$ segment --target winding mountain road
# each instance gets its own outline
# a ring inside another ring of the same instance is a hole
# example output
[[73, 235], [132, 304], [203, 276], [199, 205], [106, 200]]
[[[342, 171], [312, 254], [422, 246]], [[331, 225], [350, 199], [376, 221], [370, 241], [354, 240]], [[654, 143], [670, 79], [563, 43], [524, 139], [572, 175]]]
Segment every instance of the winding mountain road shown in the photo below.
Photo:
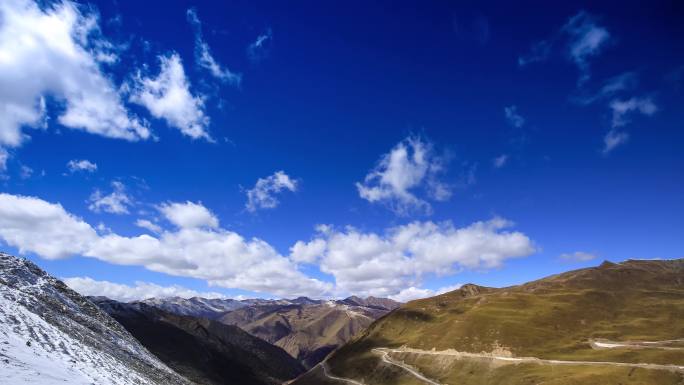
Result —
[[335, 376], [329, 373], [327, 366], [327, 365], [325, 361], [319, 364], [324, 372], [323, 373], [325, 377], [330, 379], [355, 385], [366, 385], [363, 383], [352, 379], [341, 377]]
[[[389, 356], [389, 353], [408, 353], [425, 355], [452, 356], [463, 358], [487, 359], [503, 361], [557, 365], [575, 365], [610, 366], [651, 369], [684, 372], [684, 366], [679, 365], [667, 364], [633, 363], [602, 361], [578, 361], [560, 360], [544, 359], [533, 357], [523, 357], [499, 356], [491, 354], [462, 352], [452, 350], [440, 351], [430, 351], [408, 348], [393, 349], [385, 348], [375, 348], [373, 351]], [[438, 384], [432, 380], [427, 379], [416, 376], [428, 383], [433, 384]], [[415, 375], [413, 371], [410, 372]]]
[[618, 348], [629, 349], [650, 349], [673, 350], [684, 350], [684, 347], [678, 346], [670, 346], [668, 345], [684, 342], [684, 339], [673, 339], [675, 340], [653, 341], [620, 341], [598, 340], [594, 340], [590, 341], [591, 347], [595, 349], [614, 349]]
[[434, 385], [443, 385], [438, 382], [432, 380], [426, 377], [419, 372], [408, 365], [404, 364], [403, 362], [399, 362], [392, 359], [389, 355], [389, 351], [381, 349], [373, 349], [373, 352], [380, 354], [382, 361], [388, 364], [396, 366], [401, 368], [407, 371], [417, 378], [429, 384]]

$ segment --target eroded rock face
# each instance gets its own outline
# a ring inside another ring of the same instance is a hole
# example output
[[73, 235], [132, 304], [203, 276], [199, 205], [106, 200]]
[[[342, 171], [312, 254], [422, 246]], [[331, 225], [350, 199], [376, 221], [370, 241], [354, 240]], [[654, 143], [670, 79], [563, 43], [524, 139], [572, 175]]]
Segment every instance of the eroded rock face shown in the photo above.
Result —
[[4, 361], [0, 376], [0, 383], [38, 382], [42, 384], [62, 383], [79, 384], [191, 384], [187, 380], [176, 373], [154, 356], [117, 322], [87, 299], [69, 288], [62, 282], [51, 276], [29, 261], [0, 252], [0, 357]]

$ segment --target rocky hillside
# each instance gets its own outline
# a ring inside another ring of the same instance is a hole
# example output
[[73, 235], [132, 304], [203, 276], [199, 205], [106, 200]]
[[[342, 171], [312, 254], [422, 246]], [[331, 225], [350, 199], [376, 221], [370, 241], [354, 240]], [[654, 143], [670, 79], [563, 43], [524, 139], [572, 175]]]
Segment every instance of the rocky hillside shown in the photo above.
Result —
[[119, 322], [148, 349], [173, 369], [187, 378], [198, 384], [229, 384], [262, 385], [280, 384], [302, 373], [304, 369], [299, 363], [283, 350], [249, 334], [235, 326], [227, 325], [208, 319], [172, 314], [144, 303], [122, 303], [99, 297], [92, 300]]
[[398, 303], [390, 300], [371, 298], [364, 300], [351, 297], [342, 301], [302, 301], [285, 305], [261, 305], [245, 307], [225, 314], [217, 320], [232, 325], [236, 325], [250, 333], [282, 348], [308, 368], [315, 365], [334, 349], [350, 340], [353, 336], [365, 329], [375, 320], [397, 307]]
[[400, 303], [389, 299], [372, 297], [362, 298], [353, 296], [345, 299], [332, 301], [311, 299], [306, 297], [291, 299], [251, 299], [241, 300], [192, 298], [188, 299], [176, 298], [154, 298], [132, 303], [146, 304], [174, 314], [206, 318], [218, 321], [225, 324], [238, 326], [249, 333], [282, 348], [308, 368], [317, 364], [330, 352], [370, 325], [373, 321], [398, 307]]
[[170, 297], [166, 298], [152, 298], [139, 301], [141, 303], [152, 306], [173, 314], [190, 316], [214, 319], [226, 312], [238, 309], [245, 306], [249, 306], [249, 303], [231, 299], [212, 299], [197, 297], [187, 299], [179, 297]]
[[190, 384], [187, 380], [176, 373], [154, 356], [117, 322], [88, 300], [67, 287], [64, 283], [52, 277], [29, 261], [0, 253], [0, 384], [34, 383], [47, 384], [123, 384]]
[[467, 285], [458, 290], [431, 298], [410, 302], [375, 323], [360, 336], [334, 353], [327, 361], [297, 380], [295, 384], [338, 384], [341, 378], [368, 385], [383, 384], [626, 384], [684, 384], [684, 259], [665, 261], [628, 261], [617, 264], [606, 262], [597, 267], [568, 272], [518, 286], [496, 289]]

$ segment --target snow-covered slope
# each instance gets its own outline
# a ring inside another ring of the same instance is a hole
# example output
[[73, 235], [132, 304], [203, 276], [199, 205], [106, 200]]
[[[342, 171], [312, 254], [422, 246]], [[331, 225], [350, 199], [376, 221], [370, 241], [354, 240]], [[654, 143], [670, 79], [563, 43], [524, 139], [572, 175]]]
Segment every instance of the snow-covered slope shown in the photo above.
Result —
[[29, 261], [0, 253], [0, 384], [32, 383], [37, 384], [110, 384], [114, 385], [143, 384], [190, 384], [187, 380], [175, 373], [150, 353], [119, 324], [96, 306]]

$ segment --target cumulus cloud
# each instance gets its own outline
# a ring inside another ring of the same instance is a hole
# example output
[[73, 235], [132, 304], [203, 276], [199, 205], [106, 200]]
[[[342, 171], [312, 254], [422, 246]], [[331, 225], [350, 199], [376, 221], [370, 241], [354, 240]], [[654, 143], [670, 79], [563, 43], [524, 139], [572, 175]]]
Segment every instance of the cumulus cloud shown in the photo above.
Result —
[[129, 100], [134, 103], [139, 104], [147, 108], [154, 117], [164, 119], [168, 125], [179, 129], [181, 133], [195, 139], [201, 139], [212, 140], [207, 130], [210, 120], [204, 110], [204, 100], [200, 97], [191, 94], [189, 81], [186, 77], [180, 56], [176, 52], [168, 56], [159, 56], [160, 66], [160, 71], [157, 77], [144, 77], [139, 71], [125, 87], [126, 91], [130, 93]]
[[418, 137], [410, 136], [399, 143], [386, 154], [382, 156], [376, 167], [367, 174], [363, 183], [357, 182], [356, 186], [360, 197], [372, 203], [383, 203], [398, 215], [407, 215], [412, 212], [416, 211], [430, 214], [432, 209], [430, 203], [417, 195], [417, 190], [424, 190], [430, 198], [439, 201], [448, 200], [451, 196], [451, 188], [439, 180], [438, 176], [444, 169], [444, 160], [433, 153], [432, 144]]
[[110, 232], [100, 234], [89, 224], [64, 210], [63, 206], [35, 198], [1, 193], [0, 198], [0, 236], [8, 245], [18, 248], [21, 253], [34, 253], [43, 257], [52, 259], [78, 255], [94, 258], [114, 264], [143, 266], [150, 270], [167, 274], [202, 279], [212, 285], [229, 288], [238, 288], [281, 296], [303, 296], [320, 297], [332, 291], [332, 285], [307, 276], [298, 270], [295, 264], [280, 254], [269, 244], [257, 238], [247, 239], [234, 232], [219, 228], [181, 226], [201, 222], [176, 219], [180, 227], [175, 231], [163, 231], [157, 237], [145, 234], [129, 237]]
[[127, 194], [125, 185], [118, 181], [113, 181], [111, 184], [113, 190], [110, 194], [104, 195], [98, 188], [90, 195], [88, 209], [95, 212], [105, 212], [115, 214], [129, 214], [128, 208], [133, 204], [133, 200]]
[[247, 55], [249, 59], [253, 62], [258, 62], [262, 60], [268, 56], [270, 49], [270, 45], [273, 38], [272, 31], [269, 27], [265, 32], [257, 37], [255, 41], [250, 44], [247, 48]]
[[200, 292], [176, 285], [168, 286], [163, 286], [152, 283], [140, 281], [135, 282], [134, 286], [126, 285], [103, 280], [95, 280], [89, 277], [72, 277], [62, 279], [70, 288], [85, 296], [105, 296], [111, 299], [123, 302], [128, 302], [152, 298], [162, 298], [175, 297], [190, 298], [194, 297], [213, 298], [227, 298], [223, 294], [215, 292]]
[[230, 69], [221, 66], [215, 59], [211, 53], [209, 46], [204, 40], [202, 34], [202, 27], [201, 22], [194, 7], [187, 10], [187, 18], [189, 23], [193, 26], [195, 34], [195, 56], [197, 64], [208, 71], [214, 77], [222, 81], [237, 86], [241, 85], [242, 75], [231, 71]]
[[21, 253], [33, 252], [47, 259], [56, 259], [84, 253], [88, 248], [98, 237], [96, 231], [81, 219], [65, 211], [61, 205], [53, 204], [37, 198], [1, 193], [0, 198], [0, 235], [7, 244], [18, 248]]
[[504, 108], [504, 114], [509, 124], [514, 127], [518, 128], [522, 127], [525, 123], [525, 119], [518, 113], [517, 106], [513, 105]]
[[451, 286], [443, 287], [437, 290], [426, 289], [424, 288], [419, 288], [412, 286], [402, 290], [398, 293], [394, 295], [389, 296], [389, 298], [399, 302], [405, 303], [413, 300], [430, 297], [446, 293], [458, 289], [463, 285], [457, 284]]
[[[59, 2], [40, 7], [31, 0], [8, 0], [0, 3], [0, 102], [0, 147], [18, 147], [29, 137], [22, 131], [24, 127], [44, 128], [46, 116], [45, 95], [50, 95], [63, 104], [63, 111], [57, 120], [63, 126], [103, 136], [133, 141], [150, 138], [150, 132], [145, 123], [129, 113], [122, 103], [118, 89], [101, 70], [98, 59], [113, 45], [102, 38], [96, 15], [83, 15], [76, 5], [70, 2]], [[111, 57], [116, 52], [106, 52]]]
[[280, 201], [274, 196], [284, 190], [293, 192], [297, 191], [298, 186], [298, 182], [290, 177], [283, 171], [277, 171], [274, 174], [264, 178], [259, 178], [253, 188], [246, 190], [247, 200], [245, 206], [248, 211], [253, 212], [259, 209], [269, 209], [277, 207]]
[[499, 156], [494, 158], [492, 161], [493, 166], [496, 168], [500, 168], [504, 166], [507, 162], [509, 157], [508, 156], [507, 154], [503, 154]]
[[204, 206], [200, 203], [195, 203], [188, 201], [184, 203], [167, 203], [159, 206], [159, 210], [166, 218], [170, 222], [180, 228], [192, 228], [203, 227], [216, 228], [219, 224], [217, 217]]
[[561, 255], [560, 258], [567, 261], [582, 262], [593, 260], [599, 258], [595, 255], [596, 254], [579, 251], [572, 253], [566, 253]]
[[500, 267], [507, 259], [531, 255], [536, 249], [532, 241], [523, 233], [505, 230], [513, 225], [510, 221], [499, 218], [484, 222], [477, 222], [462, 228], [457, 228], [452, 223], [416, 222], [391, 228], [383, 234], [365, 233], [351, 227], [340, 231], [328, 227], [310, 242], [296, 244], [291, 250], [291, 259], [316, 263], [321, 271], [335, 277], [337, 291], [341, 293], [354, 293], [358, 295], [388, 296], [396, 294], [408, 287], [417, 286], [425, 274], [447, 275], [462, 269], [483, 269]]
[[97, 164], [94, 163], [88, 160], [82, 159], [84, 160], [70, 160], [67, 164], [67, 168], [69, 172], [73, 173], [81, 171], [91, 173], [97, 171]]

